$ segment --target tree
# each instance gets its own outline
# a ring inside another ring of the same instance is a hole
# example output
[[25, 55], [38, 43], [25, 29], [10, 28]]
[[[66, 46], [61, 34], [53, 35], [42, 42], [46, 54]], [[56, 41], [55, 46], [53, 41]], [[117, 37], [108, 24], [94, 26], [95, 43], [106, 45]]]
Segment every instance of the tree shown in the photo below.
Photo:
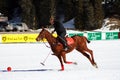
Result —
[[36, 16], [37, 21], [38, 25], [37, 23], [38, 28], [39, 28], [48, 24], [49, 23], [50, 13], [51, 7], [50, 9], [51, 4], [50, 6], [51, 3], [51, 0], [35, 0], [34, 3], [36, 11], [36, 14], [37, 18]]
[[102, 0], [91, 0], [94, 2], [92, 2], [94, 9], [94, 17], [95, 21], [94, 22], [94, 26], [95, 28], [93, 29], [97, 29], [102, 27], [103, 20], [104, 16], [102, 5], [101, 2], [102, 4]]
[[3, 15], [8, 16], [8, 8], [9, 10], [8, 1], [6, 0], [0, 0], [0, 13], [5, 14]]
[[75, 28], [81, 30], [83, 30], [84, 23], [83, 18], [83, 10], [82, 6], [83, 8], [83, 4], [82, 0], [78, 0], [80, 1], [77, 1], [76, 7], [77, 6], [76, 12], [75, 21], [74, 20], [75, 24]]
[[[19, 7], [20, 10], [21, 8], [20, 17], [22, 18], [22, 22], [25, 22], [28, 26], [29, 28], [34, 29], [41, 28], [41, 27], [46, 25], [49, 24], [49, 20], [51, 16], [52, 15], [56, 17], [60, 15], [61, 15], [61, 11], [63, 16], [64, 14], [64, 22], [65, 22], [73, 18], [75, 19], [75, 24], [76, 29], [83, 30], [89, 30], [99, 28], [101, 27], [103, 18], [102, 7], [101, 2], [103, 1], [101, 0], [0, 0], [0, 12], [1, 12], [6, 15], [9, 15], [9, 19], [12, 19], [13, 16], [11, 16], [13, 13], [14, 8]], [[119, 0], [115, 0], [117, 1], [115, 5], [116, 6], [115, 10], [119, 12], [118, 10], [120, 9], [119, 6], [120, 1]]]
[[78, 7], [77, 16], [75, 18], [75, 27], [80, 30], [91, 30], [96, 29], [102, 27], [103, 14], [102, 7], [102, 3], [101, 5], [102, 0], [79, 0], [78, 2], [77, 9]]
[[120, 8], [120, 0], [115, 0], [114, 5], [115, 14], [116, 14], [120, 16], [120, 10], [119, 12]]
[[33, 1], [34, 0], [21, 0], [19, 3], [22, 9], [22, 21], [26, 23], [27, 24], [29, 28], [34, 29], [35, 27], [34, 23], [35, 21], [35, 9], [33, 3], [32, 5]]
[[64, 6], [63, 4], [64, 8], [64, 22], [66, 22], [75, 17], [76, 15], [76, 7], [77, 1], [75, 0], [64, 0], [63, 2]]

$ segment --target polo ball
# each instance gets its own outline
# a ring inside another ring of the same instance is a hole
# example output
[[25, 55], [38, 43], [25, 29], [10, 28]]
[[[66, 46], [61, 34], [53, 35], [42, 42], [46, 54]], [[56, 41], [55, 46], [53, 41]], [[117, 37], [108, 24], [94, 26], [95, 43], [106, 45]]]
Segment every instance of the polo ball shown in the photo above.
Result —
[[7, 67], [7, 71], [11, 71], [13, 69], [11, 67]]

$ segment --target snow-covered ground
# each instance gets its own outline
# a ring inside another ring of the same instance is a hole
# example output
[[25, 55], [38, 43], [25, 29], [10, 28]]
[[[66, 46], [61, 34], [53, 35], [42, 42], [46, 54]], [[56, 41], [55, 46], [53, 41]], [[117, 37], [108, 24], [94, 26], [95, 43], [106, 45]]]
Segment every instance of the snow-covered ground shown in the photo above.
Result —
[[[93, 50], [95, 60], [98, 65], [99, 68], [97, 69], [93, 67], [90, 63], [87, 58], [86, 58], [80, 53], [75, 50], [68, 54], [67, 55], [67, 60], [76, 62], [78, 63], [77, 65], [69, 64], [65, 64], [65, 71], [58, 71], [60, 68], [60, 64], [58, 60], [55, 56], [51, 55], [49, 55], [49, 56], [45, 62], [45, 66], [44, 66], [39, 63], [43, 62], [49, 53], [52, 53], [50, 49], [46, 47], [43, 43], [32, 43], [14, 44], [0, 44], [0, 80], [120, 80], [120, 40], [103, 40], [99, 41], [91, 41], [90, 45], [89, 43], [88, 46], [89, 48]], [[12, 71], [11, 72], [7, 72], [6, 69], [8, 66], [12, 67]]]

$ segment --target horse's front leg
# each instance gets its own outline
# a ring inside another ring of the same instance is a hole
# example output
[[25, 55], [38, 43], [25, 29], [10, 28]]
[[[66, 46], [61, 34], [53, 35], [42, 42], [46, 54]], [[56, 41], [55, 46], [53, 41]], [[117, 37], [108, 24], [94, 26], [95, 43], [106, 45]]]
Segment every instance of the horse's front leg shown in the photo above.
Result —
[[57, 56], [61, 64], [61, 71], [65, 70], [64, 69], [64, 66], [62, 60], [61, 55], [59, 55]]
[[62, 52], [62, 56], [64, 63], [69, 64], [78, 64], [76, 62], [66, 61], [66, 52]]

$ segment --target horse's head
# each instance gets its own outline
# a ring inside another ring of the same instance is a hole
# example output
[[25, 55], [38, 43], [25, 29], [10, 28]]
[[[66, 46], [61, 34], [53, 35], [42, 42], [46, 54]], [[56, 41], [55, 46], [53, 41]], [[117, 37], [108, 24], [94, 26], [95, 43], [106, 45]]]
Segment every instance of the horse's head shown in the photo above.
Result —
[[46, 31], [43, 27], [41, 31], [39, 34], [36, 39], [36, 41], [39, 41], [43, 39], [44, 37], [45, 39]]

